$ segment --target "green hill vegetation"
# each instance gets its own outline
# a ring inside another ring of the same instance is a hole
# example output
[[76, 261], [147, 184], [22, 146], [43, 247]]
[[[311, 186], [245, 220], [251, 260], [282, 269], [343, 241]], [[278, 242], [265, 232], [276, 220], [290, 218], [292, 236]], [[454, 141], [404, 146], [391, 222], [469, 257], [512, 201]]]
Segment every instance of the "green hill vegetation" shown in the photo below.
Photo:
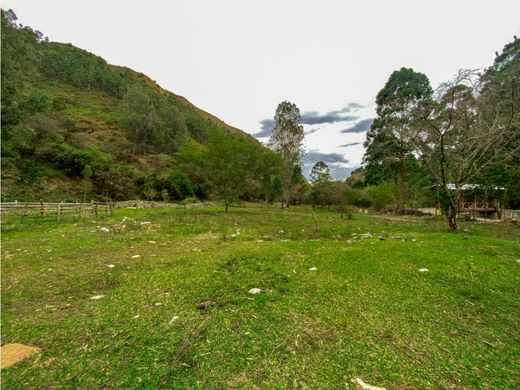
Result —
[[[126, 199], [138, 197], [155, 200], [177, 200], [192, 196], [207, 197], [212, 187], [209, 171], [205, 170], [202, 161], [212, 137], [217, 136], [226, 143], [238, 142], [254, 149], [257, 154], [268, 153], [254, 138], [191, 104], [187, 99], [165, 90], [147, 76], [124, 67], [110, 65], [101, 58], [69, 44], [50, 42], [38, 31], [19, 25], [13, 11], [2, 11], [2, 200], [35, 200], [42, 198], [49, 200], [73, 200], [97, 198]], [[249, 191], [248, 196], [260, 196], [257, 192]]]

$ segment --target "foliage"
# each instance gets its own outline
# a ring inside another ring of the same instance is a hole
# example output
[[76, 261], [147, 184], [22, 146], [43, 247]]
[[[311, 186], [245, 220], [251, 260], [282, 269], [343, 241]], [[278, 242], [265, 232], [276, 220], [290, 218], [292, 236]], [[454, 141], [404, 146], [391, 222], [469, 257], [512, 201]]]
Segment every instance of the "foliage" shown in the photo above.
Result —
[[368, 190], [368, 197], [374, 210], [379, 211], [384, 209], [393, 208], [395, 207], [398, 196], [398, 189], [395, 185], [391, 184], [384, 183], [377, 186], [371, 187]]
[[260, 186], [259, 178], [265, 165], [262, 163], [262, 159], [267, 155], [261, 152], [263, 147], [259, 144], [249, 142], [242, 137], [234, 136], [225, 136], [220, 132], [216, 132], [210, 136], [208, 147], [208, 152], [204, 161], [209, 179], [212, 185], [213, 190], [223, 199], [226, 213], [231, 204], [248, 191]]
[[187, 128], [181, 113], [173, 106], [166, 106], [161, 99], [154, 99], [154, 96], [149, 93], [141, 87], [135, 86], [130, 88], [123, 98], [122, 102], [123, 110], [123, 115], [121, 121], [121, 126], [126, 130], [128, 138], [140, 149], [145, 152], [152, 151], [172, 152], [179, 149], [187, 133]]
[[363, 208], [367, 208], [371, 206], [371, 202], [366, 193], [368, 189], [362, 188], [355, 188], [351, 187], [346, 189], [345, 194], [345, 199], [347, 204], [350, 205]]
[[[481, 93], [480, 80], [477, 73], [471, 70], [464, 70], [459, 72], [453, 81], [443, 84], [439, 90], [436, 100], [419, 107], [414, 115], [418, 120], [418, 125], [411, 129], [408, 135], [422, 161], [433, 179], [449, 200], [450, 206], [448, 221], [452, 230], [457, 230], [456, 218], [460, 207], [460, 190], [463, 184], [471, 183], [483, 172], [508, 159], [518, 149], [509, 147], [519, 138], [514, 126], [520, 118], [520, 112], [512, 111], [510, 117], [505, 118], [499, 110], [490, 115], [489, 108], [493, 102], [486, 93]], [[453, 192], [447, 187], [451, 183], [456, 187]]]
[[81, 89], [99, 89], [115, 97], [121, 98], [131, 82], [130, 78], [123, 73], [111, 67], [103, 59], [69, 44], [67, 45], [53, 42], [47, 44], [42, 52], [41, 67], [43, 73], [46, 77], [73, 85]]
[[277, 107], [274, 119], [275, 124], [271, 135], [268, 144], [270, 148], [279, 154], [282, 162], [281, 179], [283, 187], [283, 194], [282, 207], [284, 207], [284, 199], [288, 208], [291, 196], [291, 191], [293, 187], [293, 171], [295, 165], [299, 165], [304, 153], [303, 143], [304, 137], [304, 133], [299, 110], [295, 104], [287, 101], [283, 101]]
[[92, 182], [96, 193], [101, 195], [102, 199], [119, 200], [129, 199], [135, 196], [136, 190], [134, 180], [134, 174], [132, 170], [129, 166], [121, 164], [113, 164], [107, 169], [94, 171], [92, 178]]
[[327, 164], [322, 161], [317, 161], [311, 170], [310, 174], [311, 180], [311, 182], [316, 183], [314, 182], [328, 181], [332, 180], [330, 173], [330, 169], [328, 168]]
[[411, 113], [421, 102], [429, 100], [433, 92], [428, 79], [425, 75], [404, 67], [399, 70], [393, 72], [384, 87], [378, 94], [376, 98], [376, 106], [377, 116], [373, 122], [365, 143], [366, 150], [364, 159], [367, 179], [374, 184], [378, 184], [384, 181], [392, 181], [398, 177], [399, 189], [399, 197], [397, 211], [403, 211], [405, 198], [405, 174], [406, 160], [415, 158], [410, 154], [412, 147], [407, 137], [408, 130], [413, 124], [414, 119]]
[[[194, 196], [205, 199], [210, 195], [211, 185], [204, 163], [200, 165], [200, 154], [206, 153], [206, 144], [210, 135], [221, 131], [225, 139], [230, 133], [243, 138], [250, 144], [259, 145], [256, 140], [192, 105], [185, 99], [164, 90], [144, 75], [125, 68], [108, 64], [103, 59], [69, 44], [50, 42], [39, 32], [18, 23], [14, 12], [2, 10], [2, 138], [3, 184], [3, 196], [10, 198], [24, 189], [34, 180], [34, 191], [41, 191], [49, 180], [53, 181], [47, 200], [60, 200], [69, 189], [81, 187], [81, 196], [109, 197], [113, 199], [121, 199], [138, 194], [146, 198], [176, 200]], [[264, 157], [255, 156], [264, 164], [262, 169], [256, 169], [255, 185], [248, 186], [246, 196], [256, 198], [270, 192], [273, 175], [278, 172], [277, 158], [273, 155], [269, 163], [264, 148], [254, 147], [250, 150]]]

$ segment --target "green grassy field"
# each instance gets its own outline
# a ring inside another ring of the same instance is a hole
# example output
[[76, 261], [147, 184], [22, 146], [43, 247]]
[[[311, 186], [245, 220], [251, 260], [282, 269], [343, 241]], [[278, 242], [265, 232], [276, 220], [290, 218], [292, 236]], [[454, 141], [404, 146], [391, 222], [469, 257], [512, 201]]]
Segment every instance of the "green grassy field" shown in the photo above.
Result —
[[[321, 229], [315, 231], [312, 215], [303, 207], [283, 212], [276, 207], [246, 205], [224, 214], [221, 207], [190, 209], [115, 210], [113, 217], [79, 221], [70, 216], [62, 223], [4, 217], [2, 241], [2, 344], [15, 342], [41, 347], [42, 353], [2, 371], [3, 389], [94, 389], [259, 388], [344, 389], [346, 384], [353, 390], [352, 378], [358, 377], [371, 384], [392, 389], [520, 388], [520, 227], [510, 226], [488, 226], [463, 223], [460, 234], [448, 233], [444, 220], [355, 215], [352, 220], [322, 209], [317, 215]], [[257, 296], [247, 293], [254, 286], [263, 290]]]

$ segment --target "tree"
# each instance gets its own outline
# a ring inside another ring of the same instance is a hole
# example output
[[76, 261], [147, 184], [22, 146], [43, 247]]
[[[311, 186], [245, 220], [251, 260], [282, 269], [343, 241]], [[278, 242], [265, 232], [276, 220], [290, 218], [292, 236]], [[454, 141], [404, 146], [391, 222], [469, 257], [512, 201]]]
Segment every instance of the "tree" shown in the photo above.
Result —
[[332, 179], [330, 174], [330, 170], [326, 163], [322, 161], [317, 161], [311, 170], [310, 174], [311, 180], [311, 182], [316, 183], [314, 182], [329, 181]]
[[[518, 125], [520, 112], [517, 106], [511, 106], [508, 116], [504, 114], [500, 108], [496, 106], [492, 95], [482, 92], [481, 79], [475, 70], [461, 70], [452, 81], [442, 84], [438, 89], [436, 99], [417, 107], [413, 117], [418, 120], [408, 130], [408, 137], [414, 146], [414, 151], [420, 158], [434, 181], [447, 199], [449, 204], [448, 221], [450, 228], [454, 231], [458, 230], [457, 217], [460, 206], [461, 189], [463, 184], [470, 184], [481, 173], [510, 158], [519, 150], [518, 146], [511, 148], [511, 144], [518, 140]], [[515, 78], [505, 81], [514, 86]]]
[[269, 147], [275, 151], [280, 155], [282, 163], [281, 178], [283, 189], [281, 206], [284, 207], [284, 201], [288, 208], [293, 186], [293, 182], [292, 178], [295, 165], [299, 165], [304, 153], [303, 140], [304, 142], [304, 133], [299, 110], [296, 105], [287, 101], [284, 101], [278, 105], [274, 118], [275, 124], [268, 143]]
[[137, 87], [133, 87], [128, 90], [122, 101], [123, 111], [123, 115], [121, 121], [121, 125], [126, 131], [129, 139], [146, 152], [148, 146], [153, 143], [154, 131], [158, 124], [158, 116], [150, 96], [141, 88]]
[[[487, 108], [488, 114], [492, 119], [495, 113], [499, 114], [504, 122], [508, 124], [509, 132], [518, 135], [507, 146], [507, 151], [514, 151], [520, 147], [520, 126], [518, 118], [514, 113], [520, 111], [520, 39], [515, 37], [514, 41], [507, 44], [500, 55], [495, 58], [494, 64], [485, 71], [482, 77], [482, 93], [490, 103]], [[509, 158], [482, 172], [478, 178], [479, 182], [491, 190], [496, 187], [505, 187], [507, 195], [505, 200], [511, 208], [520, 208], [520, 153], [509, 153]]]
[[254, 179], [254, 172], [255, 160], [258, 156], [257, 151], [253, 143], [249, 140], [243, 137], [225, 134], [220, 130], [210, 136], [208, 147], [208, 152], [205, 159], [205, 163], [207, 168], [207, 173], [212, 186], [213, 191], [223, 199], [226, 214], [230, 205], [242, 195], [245, 193], [248, 187]]
[[406, 136], [409, 128], [414, 120], [411, 113], [422, 101], [430, 99], [433, 92], [428, 79], [425, 75], [404, 67], [399, 70], [393, 72], [384, 87], [376, 96], [377, 112], [377, 117], [372, 124], [365, 143], [366, 151], [364, 160], [367, 165], [367, 175], [369, 180], [375, 170], [379, 176], [383, 170], [382, 167], [386, 167], [388, 173], [379, 179], [377, 183], [393, 178], [396, 169], [399, 185], [399, 196], [396, 212], [404, 212], [406, 162], [407, 158], [414, 158], [410, 154], [412, 148]]
[[160, 102], [161, 105], [158, 111], [158, 113], [160, 124], [156, 130], [158, 132], [157, 137], [157, 149], [168, 153], [178, 151], [187, 138], [188, 133], [186, 123], [183, 116], [175, 106], [166, 102]]

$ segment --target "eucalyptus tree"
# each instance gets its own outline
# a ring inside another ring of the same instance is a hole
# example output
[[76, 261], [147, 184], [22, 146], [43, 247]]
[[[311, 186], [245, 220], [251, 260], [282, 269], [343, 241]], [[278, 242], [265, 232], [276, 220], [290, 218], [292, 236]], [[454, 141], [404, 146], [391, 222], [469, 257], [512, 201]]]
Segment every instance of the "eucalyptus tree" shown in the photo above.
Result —
[[330, 170], [326, 163], [322, 161], [317, 161], [311, 170], [310, 174], [311, 182], [314, 183], [324, 181], [328, 181], [332, 180], [330, 173]]
[[304, 153], [304, 131], [301, 122], [301, 117], [300, 112], [295, 104], [287, 101], [283, 101], [277, 107], [274, 119], [275, 124], [271, 135], [269, 139], [268, 146], [280, 155], [281, 159], [281, 165], [282, 197], [281, 206], [284, 207], [284, 203], [288, 208], [289, 206], [292, 190], [294, 185], [293, 174], [295, 165], [299, 166]]
[[406, 159], [413, 158], [411, 154], [412, 146], [407, 138], [407, 134], [415, 119], [412, 113], [421, 102], [430, 100], [433, 92], [427, 76], [412, 69], [404, 68], [393, 72], [383, 88], [376, 97], [376, 108], [377, 116], [373, 122], [365, 143], [366, 150], [364, 161], [367, 167], [367, 176], [372, 171], [381, 172], [385, 170], [391, 173], [396, 171], [399, 185], [399, 194], [397, 212], [404, 211], [406, 164]]

